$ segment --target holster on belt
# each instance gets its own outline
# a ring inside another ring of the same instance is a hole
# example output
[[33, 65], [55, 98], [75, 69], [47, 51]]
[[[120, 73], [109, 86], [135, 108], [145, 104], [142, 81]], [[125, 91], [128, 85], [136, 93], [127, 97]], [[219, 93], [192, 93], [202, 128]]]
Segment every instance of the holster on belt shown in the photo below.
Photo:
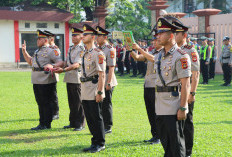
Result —
[[95, 76], [85, 77], [80, 77], [80, 81], [83, 82], [93, 81], [91, 82], [94, 84], [96, 84], [98, 81], [98, 77], [100, 76], [96, 75], [93, 75]]
[[156, 92], [171, 92], [172, 94], [172, 96], [179, 96], [179, 93], [181, 88], [178, 86], [163, 86], [165, 87], [161, 86], [156, 86], [155, 90], [156, 88]]

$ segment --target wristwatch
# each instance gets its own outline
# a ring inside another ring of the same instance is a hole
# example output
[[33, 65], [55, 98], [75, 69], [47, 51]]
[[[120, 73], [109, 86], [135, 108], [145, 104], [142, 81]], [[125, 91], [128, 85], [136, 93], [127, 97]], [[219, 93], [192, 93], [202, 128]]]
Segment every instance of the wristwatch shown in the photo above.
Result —
[[178, 108], [182, 111], [184, 111], [188, 109], [185, 107], [182, 107]]
[[106, 85], [111, 86], [111, 84], [109, 83]]
[[191, 95], [194, 96], [196, 95], [196, 92], [190, 92]]
[[102, 91], [98, 91], [97, 94], [102, 95], [104, 93]]

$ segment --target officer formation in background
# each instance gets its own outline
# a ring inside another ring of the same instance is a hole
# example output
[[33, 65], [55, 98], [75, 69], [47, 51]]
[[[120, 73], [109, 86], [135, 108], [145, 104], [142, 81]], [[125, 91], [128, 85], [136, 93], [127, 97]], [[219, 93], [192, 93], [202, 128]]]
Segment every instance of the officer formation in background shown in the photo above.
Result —
[[145, 77], [144, 88], [144, 98], [146, 110], [151, 129], [151, 138], [143, 141], [152, 144], [157, 144], [161, 143], [164, 149], [164, 157], [188, 157], [192, 155], [194, 136], [193, 113], [196, 92], [199, 81], [200, 71], [202, 74], [203, 80], [202, 84], [208, 84], [210, 80], [215, 78], [215, 65], [218, 56], [222, 67], [224, 75], [224, 84], [221, 86], [230, 86], [231, 80], [232, 52], [232, 48], [229, 37], [224, 37], [221, 56], [217, 55], [218, 49], [214, 44], [215, 39], [202, 36], [200, 39], [188, 36], [188, 31], [189, 27], [185, 26], [180, 20], [170, 15], [166, 15], [159, 18], [153, 31], [153, 37], [148, 47], [146, 40], [140, 40], [132, 45], [132, 49], [120, 40], [115, 41], [108, 38], [109, 32], [98, 25], [95, 29], [85, 23], [82, 29], [72, 28], [72, 41], [73, 45], [69, 48], [65, 61], [61, 61], [59, 48], [54, 43], [54, 34], [50, 32], [38, 30], [37, 49], [32, 57], [26, 52], [26, 40], [22, 46], [23, 55], [28, 64], [32, 65], [31, 80], [35, 97], [39, 110], [39, 125], [30, 129], [37, 130], [50, 129], [52, 121], [59, 118], [59, 109], [56, 85], [59, 80], [59, 73], [64, 73], [64, 81], [66, 84], [70, 113], [66, 117], [70, 119], [68, 124], [62, 128], [66, 129], [73, 128], [73, 131], [80, 131], [85, 129], [85, 119], [92, 137], [90, 146], [82, 151], [94, 153], [105, 149], [105, 134], [112, 133], [113, 123], [113, 101], [112, 103], [113, 92], [118, 83], [115, 74], [115, 69], [121, 77], [132, 72], [131, 77]]

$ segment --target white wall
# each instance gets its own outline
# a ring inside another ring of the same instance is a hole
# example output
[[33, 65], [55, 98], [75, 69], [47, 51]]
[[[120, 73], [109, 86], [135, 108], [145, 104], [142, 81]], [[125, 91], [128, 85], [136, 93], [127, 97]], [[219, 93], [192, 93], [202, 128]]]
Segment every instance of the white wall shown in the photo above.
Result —
[[12, 20], [0, 20], [0, 53], [0, 62], [4, 63], [11, 62], [15, 63], [15, 53], [14, 36], [14, 21]]
[[[21, 33], [36, 33], [38, 29], [42, 30], [42, 31], [46, 30], [51, 32], [55, 34], [65, 34], [65, 23], [63, 22], [58, 22], [42, 21], [19, 21], [19, 43], [22, 43], [21, 42]], [[38, 28], [36, 27], [36, 23], [47, 23], [47, 28]], [[25, 28], [25, 23], [30, 23], [30, 28]], [[59, 23], [59, 28], [54, 28], [54, 24], [57, 23]], [[20, 48], [21, 48], [21, 44], [20, 44]]]

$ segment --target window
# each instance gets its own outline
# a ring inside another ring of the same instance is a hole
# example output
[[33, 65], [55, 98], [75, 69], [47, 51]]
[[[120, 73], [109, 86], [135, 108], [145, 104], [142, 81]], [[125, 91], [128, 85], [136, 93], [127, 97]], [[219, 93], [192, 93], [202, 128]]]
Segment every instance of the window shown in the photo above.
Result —
[[30, 28], [30, 23], [25, 23], [25, 28]]
[[54, 28], [59, 28], [59, 23], [55, 23], [54, 26]]
[[37, 23], [36, 26], [38, 28], [47, 28], [47, 23]]
[[195, 10], [195, 8], [193, 0], [185, 0], [184, 3], [184, 12], [186, 13], [190, 13]]

